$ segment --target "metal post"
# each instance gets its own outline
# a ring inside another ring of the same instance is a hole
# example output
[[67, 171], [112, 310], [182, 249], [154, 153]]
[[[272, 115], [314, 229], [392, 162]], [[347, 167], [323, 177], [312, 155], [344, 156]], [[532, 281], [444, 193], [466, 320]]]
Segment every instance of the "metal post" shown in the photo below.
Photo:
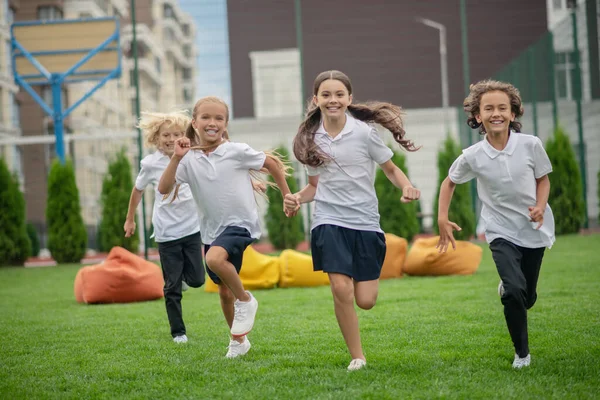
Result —
[[532, 114], [534, 135], [538, 137], [538, 130], [537, 107], [537, 87], [536, 82], [535, 63], [535, 59], [532, 46], [528, 50], [529, 81], [530, 85], [529, 89], [531, 94]]
[[553, 132], [558, 128], [558, 109], [557, 100], [555, 71], [555, 56], [553, 40], [553, 36], [552, 32], [548, 32], [548, 49], [550, 72], [550, 92], [552, 104], [553, 124]]
[[56, 142], [55, 144], [56, 148], [56, 153], [62, 165], [64, 165], [65, 161], [64, 134], [64, 123], [62, 107], [62, 95], [61, 86], [62, 80], [59, 74], [52, 74], [50, 83], [53, 103], [53, 113], [54, 127]]
[[[470, 73], [469, 54], [467, 29], [468, 29], [466, 9], [466, 0], [460, 0], [461, 35], [462, 52], [463, 60], [463, 79], [465, 87], [465, 96], [468, 96], [470, 89]], [[477, 213], [477, 202], [476, 183], [471, 183], [471, 191], [472, 207], [477, 221], [478, 220]], [[472, 136], [472, 130], [468, 129], [468, 144], [470, 147], [473, 143]]]
[[440, 23], [429, 19], [421, 18], [417, 18], [417, 21], [425, 25], [438, 30], [440, 38], [439, 48], [440, 58], [440, 66], [442, 98], [442, 105], [444, 112], [444, 119], [446, 134], [450, 133], [448, 110], [449, 104], [448, 74], [447, 69], [447, 52], [446, 31], [446, 27]]
[[[136, 108], [136, 123], [140, 117], [140, 102], [138, 66], [138, 59], [137, 44], [136, 31], [135, 0], [131, 0], [131, 6], [130, 4], [131, 12], [132, 36], [132, 49], [134, 61], [134, 72], [133, 70], [134, 78], [135, 92], [136, 96], [135, 98]], [[148, 259], [148, 240], [146, 222], [145, 197], [143, 192], [141, 201], [142, 209], [142, 222], [143, 232], [144, 254], [145, 259]], [[140, 164], [143, 156], [142, 139], [141, 129], [138, 126], [137, 130], [138, 134], [137, 136], [138, 154], [138, 167]]]
[[582, 106], [582, 85], [581, 80], [580, 57], [578, 42], [578, 31], [576, 10], [577, 6], [575, 2], [571, 9], [571, 16], [573, 39], [574, 83], [574, 90], [573, 92], [576, 103], [578, 128], [579, 148], [579, 154], [580, 168], [582, 180], [582, 186], [584, 206], [584, 229], [589, 227], [588, 215], [587, 192], [587, 182], [586, 159], [584, 138], [583, 129]]
[[[296, 43], [299, 54], [300, 83], [301, 105], [301, 116], [303, 119], [305, 110], [304, 108], [307, 101], [305, 88], [304, 71], [304, 65], [303, 58], [304, 60], [303, 42], [302, 13], [301, 0], [294, 0], [295, 10]], [[310, 206], [307, 202], [305, 209], [307, 224], [305, 232], [305, 238], [310, 241], [311, 211]], [[308, 176], [305, 170], [304, 172], [307, 183], [308, 181]]]

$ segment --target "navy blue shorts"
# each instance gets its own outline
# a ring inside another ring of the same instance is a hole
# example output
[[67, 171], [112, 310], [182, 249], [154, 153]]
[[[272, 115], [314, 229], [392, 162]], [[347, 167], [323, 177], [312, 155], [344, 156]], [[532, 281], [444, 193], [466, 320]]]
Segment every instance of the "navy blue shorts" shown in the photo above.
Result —
[[[228, 261], [232, 263], [236, 269], [238, 275], [242, 266], [243, 254], [248, 245], [255, 241], [254, 240], [247, 229], [235, 226], [229, 226], [209, 245], [204, 245], [204, 254], [206, 255], [209, 249], [213, 246], [223, 247], [228, 252]], [[206, 267], [207, 273], [212, 281], [216, 284], [220, 284], [221, 282], [220, 278], [207, 266]]]
[[338, 273], [346, 275], [357, 281], [366, 281], [379, 279], [386, 252], [386, 243], [384, 234], [379, 232], [356, 230], [333, 225], [319, 225], [312, 230], [311, 241], [311, 247], [314, 270], [329, 273]]

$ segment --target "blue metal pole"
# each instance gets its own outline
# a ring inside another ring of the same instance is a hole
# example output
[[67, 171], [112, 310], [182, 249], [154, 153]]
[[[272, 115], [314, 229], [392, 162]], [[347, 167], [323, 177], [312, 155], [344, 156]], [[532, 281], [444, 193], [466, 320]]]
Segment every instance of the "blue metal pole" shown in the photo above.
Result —
[[52, 74], [51, 81], [51, 86], [54, 112], [53, 116], [54, 122], [54, 128], [56, 140], [55, 149], [61, 164], [65, 164], [64, 135], [64, 126], [62, 106], [62, 93], [61, 88], [62, 80], [59, 74]]

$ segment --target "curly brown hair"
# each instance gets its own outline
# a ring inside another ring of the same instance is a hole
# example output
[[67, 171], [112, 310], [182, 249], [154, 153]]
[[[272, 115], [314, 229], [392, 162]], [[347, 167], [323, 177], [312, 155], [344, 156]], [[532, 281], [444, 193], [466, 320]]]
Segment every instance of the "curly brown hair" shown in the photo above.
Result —
[[482, 96], [488, 92], [499, 91], [506, 93], [510, 99], [511, 111], [515, 116], [515, 121], [510, 122], [509, 129], [517, 132], [521, 132], [522, 124], [516, 120], [524, 114], [521, 96], [519, 91], [516, 87], [509, 83], [488, 79], [470, 85], [470, 92], [463, 102], [463, 108], [467, 116], [467, 124], [473, 129], [479, 128], [480, 135], [486, 133], [483, 124], [477, 121], [476, 116], [480, 114], [480, 104]]
[[[408, 151], [416, 151], [421, 147], [415, 147], [413, 142], [405, 138], [405, 131], [403, 127], [403, 111], [400, 107], [390, 103], [373, 101], [365, 103], [352, 104], [348, 105], [348, 112], [356, 119], [369, 123], [373, 122], [381, 125], [392, 133], [395, 141]], [[321, 109], [311, 100], [307, 107], [305, 117], [298, 130], [293, 142], [293, 151], [296, 158], [300, 163], [313, 167], [317, 167], [330, 160], [329, 156], [323, 152], [315, 142], [315, 134], [321, 121]], [[313, 87], [313, 95], [316, 96], [321, 85], [325, 81], [330, 79], [340, 81], [352, 96], [352, 85], [348, 75], [336, 70], [321, 72], [316, 78]]]

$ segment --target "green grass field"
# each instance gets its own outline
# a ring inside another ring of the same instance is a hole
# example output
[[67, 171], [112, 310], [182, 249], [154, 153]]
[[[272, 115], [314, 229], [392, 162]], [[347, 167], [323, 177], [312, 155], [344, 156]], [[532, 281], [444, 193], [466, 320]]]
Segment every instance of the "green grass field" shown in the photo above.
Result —
[[509, 399], [592, 399], [600, 396], [600, 235], [560, 237], [553, 249], [547, 252], [540, 277], [538, 302], [529, 314], [532, 367], [518, 372], [511, 368], [513, 352], [496, 289], [498, 278], [487, 246], [479, 271], [471, 277], [405, 278], [382, 282], [378, 304], [372, 311], [359, 311], [363, 344], [368, 362], [367, 369], [351, 373], [345, 371], [350, 359], [335, 320], [329, 287], [254, 291], [260, 305], [256, 325], [250, 337], [253, 347], [249, 354], [242, 359], [225, 360], [228, 331], [220, 311], [218, 295], [205, 293], [202, 289], [192, 289], [184, 294], [183, 307], [190, 342], [177, 346], [171, 340], [163, 301], [118, 305], [80, 305], [74, 301], [73, 282], [79, 266], [72, 265], [44, 268], [0, 268], [0, 399], [44, 399], [48, 398], [225, 399], [401, 399], [406, 398]]

